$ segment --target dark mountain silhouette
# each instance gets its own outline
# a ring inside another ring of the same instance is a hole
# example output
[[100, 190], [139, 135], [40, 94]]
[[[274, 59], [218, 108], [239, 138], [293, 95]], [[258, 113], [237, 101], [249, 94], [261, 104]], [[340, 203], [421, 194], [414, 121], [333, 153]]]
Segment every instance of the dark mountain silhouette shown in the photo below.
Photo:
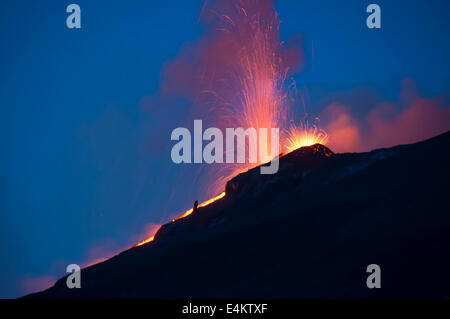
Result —
[[[239, 175], [226, 184], [226, 197], [185, 218], [164, 225], [151, 243], [130, 249], [106, 261], [82, 270], [82, 289], [67, 289], [65, 277], [46, 291], [26, 296], [33, 298], [242, 298], [307, 298], [450, 297], [450, 196], [449, 192], [450, 132], [423, 142], [364, 153], [335, 154], [321, 144], [302, 148], [280, 158], [280, 171], [273, 175], [260, 175], [259, 167]], [[366, 285], [367, 274], [366, 269], [369, 264], [378, 264], [381, 268], [381, 289], [368, 289]]]

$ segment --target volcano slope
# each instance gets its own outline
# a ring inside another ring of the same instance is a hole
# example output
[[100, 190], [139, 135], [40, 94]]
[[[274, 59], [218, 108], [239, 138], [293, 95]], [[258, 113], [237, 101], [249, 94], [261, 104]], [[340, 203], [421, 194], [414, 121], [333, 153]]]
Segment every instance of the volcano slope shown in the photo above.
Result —
[[[82, 285], [81, 289], [68, 289], [64, 277], [48, 290], [27, 296], [33, 298], [383, 298], [450, 297], [450, 204], [449, 195], [450, 131], [427, 141], [364, 153], [335, 154], [322, 145], [301, 148], [280, 158], [280, 171], [273, 175], [259, 175], [259, 167], [239, 175], [226, 184], [226, 197], [185, 218], [164, 225], [151, 243], [130, 249], [102, 263], [81, 270]], [[381, 289], [369, 289], [366, 284], [369, 264], [378, 264], [381, 268]]]

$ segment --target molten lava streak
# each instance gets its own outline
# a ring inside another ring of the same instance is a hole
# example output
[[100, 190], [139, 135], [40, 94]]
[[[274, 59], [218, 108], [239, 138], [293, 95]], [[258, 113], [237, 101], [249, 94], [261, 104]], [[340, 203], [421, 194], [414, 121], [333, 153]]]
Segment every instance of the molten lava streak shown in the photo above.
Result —
[[148, 243], [154, 240], [155, 236], [153, 234], [152, 236], [145, 239], [136, 244], [134, 247], [137, 247]]
[[[218, 195], [198, 205], [198, 207], [204, 207], [224, 197], [225, 197], [226, 192], [223, 192]], [[173, 221], [175, 221], [188, 216], [188, 215], [192, 214], [193, 210], [193, 208], [191, 208], [182, 215], [172, 220]]]
[[[226, 193], [224, 192], [223, 192], [218, 195], [198, 205], [198, 207], [204, 207], [224, 197], [225, 197]], [[143, 240], [134, 246], [137, 247], [143, 245], [150, 242], [154, 240], [155, 236], [156, 235], [153, 235]], [[172, 222], [183, 218], [193, 213], [193, 208], [191, 208], [182, 215], [172, 220]]]

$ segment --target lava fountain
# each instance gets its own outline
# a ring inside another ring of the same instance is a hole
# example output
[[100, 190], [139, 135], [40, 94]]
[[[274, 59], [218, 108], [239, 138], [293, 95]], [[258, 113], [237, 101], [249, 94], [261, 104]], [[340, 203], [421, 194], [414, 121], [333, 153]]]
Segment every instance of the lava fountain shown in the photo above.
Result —
[[315, 125], [310, 125], [308, 121], [303, 121], [297, 126], [292, 124], [286, 134], [284, 146], [287, 152], [291, 152], [298, 148], [306, 146], [310, 146], [318, 143], [324, 145], [327, 143], [328, 138], [328, 134], [323, 130], [319, 128]]
[[[293, 106], [295, 102], [289, 96], [286, 86], [286, 80], [289, 74], [301, 65], [303, 52], [297, 47], [287, 47], [279, 38], [280, 21], [272, 1], [252, 0], [209, 1], [204, 6], [200, 19], [206, 26], [206, 32], [199, 45], [188, 57], [182, 56], [174, 60], [168, 68], [166, 91], [184, 95], [192, 101], [200, 112], [197, 116], [202, 116], [210, 120], [217, 128], [254, 128], [259, 135], [259, 128], [278, 128], [282, 138], [280, 142], [281, 149], [276, 151], [289, 152], [297, 148], [318, 143], [326, 144], [327, 134], [315, 126], [309, 126], [305, 120], [296, 127], [290, 119], [295, 114]], [[210, 175], [214, 183], [208, 188], [222, 193], [198, 205], [203, 207], [225, 196], [224, 187], [225, 183], [234, 176], [251, 168], [271, 161], [275, 154], [266, 135], [267, 150], [258, 150], [257, 163], [249, 163], [247, 153], [245, 163], [228, 163], [220, 164], [220, 168]], [[154, 240], [153, 235], [135, 245], [139, 246]], [[193, 213], [191, 209], [172, 221], [185, 217]], [[248, 138], [243, 146], [248, 150], [250, 146]], [[259, 145], [252, 145], [253, 149], [258, 149]], [[271, 154], [265, 157], [260, 154]], [[260, 135], [254, 140], [260, 140]]]
[[[268, 141], [266, 150], [259, 150], [259, 145], [250, 145], [248, 139], [244, 146], [246, 150], [251, 148], [258, 150], [258, 161], [252, 164], [246, 157], [246, 163], [222, 163], [215, 173], [213, 189], [218, 193], [230, 178], [251, 168], [271, 161], [278, 153], [291, 151], [298, 147], [326, 142], [326, 133], [317, 128], [312, 130], [305, 120], [298, 126], [293, 125], [291, 118], [295, 115], [294, 106], [295, 102], [290, 95], [286, 84], [288, 75], [302, 64], [303, 51], [298, 47], [288, 47], [280, 39], [280, 21], [272, 1], [240, 0], [230, 1], [215, 1], [216, 7], [204, 9], [201, 17], [211, 31], [206, 41], [208, 44], [200, 50], [201, 62], [194, 77], [202, 80], [197, 84], [196, 103], [208, 109], [199, 108], [210, 114], [216, 127], [225, 128], [229, 127], [254, 128], [259, 135], [259, 129], [278, 128], [282, 137], [279, 150], [273, 150], [269, 138], [263, 137]], [[259, 136], [252, 143], [263, 138]]]

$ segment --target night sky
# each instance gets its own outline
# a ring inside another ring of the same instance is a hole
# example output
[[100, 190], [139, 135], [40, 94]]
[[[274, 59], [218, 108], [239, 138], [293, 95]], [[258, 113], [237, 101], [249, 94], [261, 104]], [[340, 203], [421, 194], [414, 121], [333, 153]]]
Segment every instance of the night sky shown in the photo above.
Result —
[[[65, 274], [66, 265], [73, 263], [85, 265], [125, 249], [148, 235], [154, 226], [168, 221], [192, 206], [195, 199], [205, 200], [212, 195], [206, 187], [208, 180], [201, 167], [193, 165], [178, 166], [170, 160], [170, 133], [176, 127], [189, 124], [185, 122], [192, 106], [191, 102], [181, 97], [161, 97], [160, 84], [164, 67], [179, 54], [181, 49], [196, 42], [205, 29], [198, 22], [204, 1], [73, 1], [81, 6], [82, 29], [66, 28], [66, 6], [73, 2], [3, 0], [0, 5], [1, 67], [0, 77], [1, 135], [2, 152], [0, 170], [0, 297], [16, 297], [40, 289]], [[304, 68], [292, 76], [297, 86], [306, 92], [308, 113], [317, 116], [332, 102], [353, 104], [354, 116], [362, 118], [381, 101], [396, 103], [400, 98], [405, 79], [412, 79], [423, 98], [442, 99], [442, 105], [449, 105], [450, 87], [450, 3], [446, 1], [405, 0], [387, 1], [282, 0], [274, 2], [281, 20], [281, 40], [299, 41], [305, 52]], [[371, 3], [380, 4], [382, 14], [382, 29], [366, 28], [366, 6]]]

